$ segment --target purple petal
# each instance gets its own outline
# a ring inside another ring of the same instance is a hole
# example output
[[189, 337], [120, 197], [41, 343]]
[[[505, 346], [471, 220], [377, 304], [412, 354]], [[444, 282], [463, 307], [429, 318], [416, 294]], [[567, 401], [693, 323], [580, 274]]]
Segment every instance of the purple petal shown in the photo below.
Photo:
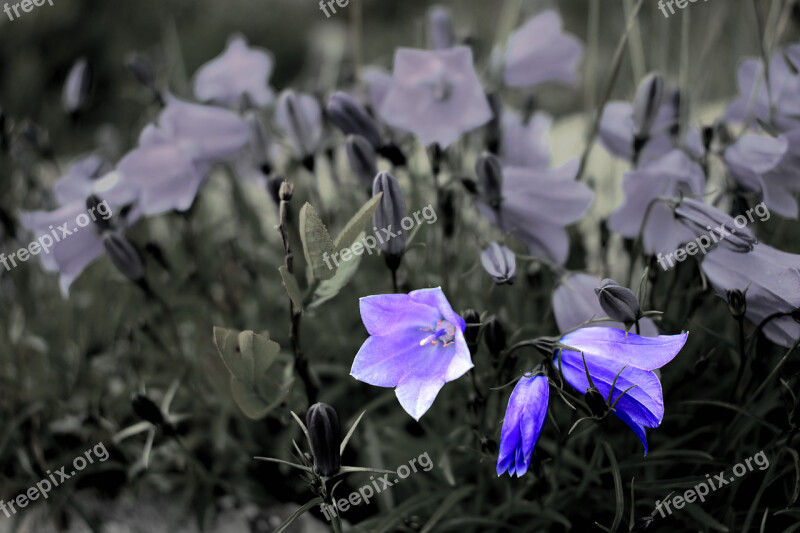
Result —
[[579, 329], [566, 335], [561, 339], [561, 343], [584, 352], [587, 356], [591, 355], [611, 359], [626, 365], [645, 370], [651, 370], [663, 367], [677, 355], [684, 345], [688, 337], [688, 333], [677, 335], [663, 335], [653, 338], [640, 336], [614, 328], [592, 327]]
[[426, 302], [420, 302], [412, 301], [410, 295], [398, 294], [366, 296], [360, 299], [360, 311], [363, 323], [370, 335], [389, 335], [412, 327], [423, 328], [430, 326], [443, 316], [435, 305], [430, 305]]
[[243, 36], [236, 36], [230, 41], [222, 54], [204, 65], [198, 70], [194, 84], [194, 93], [199, 101], [212, 101], [223, 106], [233, 106], [239, 103], [245, 93], [259, 108], [268, 105], [273, 99], [272, 90], [267, 86], [273, 67], [273, 57], [265, 50], [249, 47]]

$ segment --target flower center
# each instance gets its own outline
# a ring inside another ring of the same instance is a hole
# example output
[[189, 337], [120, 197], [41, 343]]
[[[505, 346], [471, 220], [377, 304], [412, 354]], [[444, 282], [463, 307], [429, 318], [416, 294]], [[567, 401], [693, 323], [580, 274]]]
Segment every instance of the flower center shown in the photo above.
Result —
[[424, 338], [420, 343], [420, 346], [424, 346], [428, 344], [435, 345], [441, 342], [443, 348], [454, 343], [455, 334], [456, 330], [454, 325], [443, 319], [439, 319], [435, 326], [430, 326], [426, 328], [420, 328], [421, 331], [432, 331], [433, 333]]
[[423, 85], [430, 87], [435, 101], [440, 102], [448, 100], [452, 92], [452, 84], [445, 74], [444, 69], [440, 69], [440, 70], [423, 81]]

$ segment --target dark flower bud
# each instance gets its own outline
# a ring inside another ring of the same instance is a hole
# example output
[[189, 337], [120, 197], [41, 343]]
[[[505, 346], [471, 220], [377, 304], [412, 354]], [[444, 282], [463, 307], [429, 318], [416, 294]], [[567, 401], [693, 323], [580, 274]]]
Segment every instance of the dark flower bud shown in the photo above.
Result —
[[484, 336], [486, 345], [492, 355], [497, 356], [506, 348], [506, 334], [505, 329], [500, 319], [495, 316], [492, 316], [485, 325]]
[[746, 253], [751, 251], [757, 242], [749, 228], [736, 226], [733, 218], [726, 213], [696, 198], [683, 198], [674, 208], [675, 219], [688, 228], [698, 236], [697, 245], [702, 248], [711, 248], [711, 245], [717, 244], [732, 251], [740, 253]]
[[595, 388], [591, 387], [585, 394], [585, 401], [593, 415], [597, 417], [603, 417], [607, 412], [609, 408], [603, 395]]
[[382, 146], [377, 149], [377, 153], [392, 163], [393, 166], [401, 167], [406, 165], [406, 158], [402, 151], [394, 144], [390, 143]]
[[455, 43], [455, 33], [451, 11], [445, 7], [438, 5], [432, 7], [428, 13], [427, 21], [428, 25], [428, 39], [430, 48], [437, 50], [452, 47]]
[[406, 235], [402, 233], [401, 222], [407, 215], [406, 205], [400, 185], [392, 175], [386, 172], [381, 172], [374, 179], [372, 192], [374, 196], [382, 192], [383, 196], [378, 207], [373, 216], [373, 222], [377, 232], [380, 232], [379, 247], [383, 252], [391, 256], [400, 256], [405, 249]]
[[153, 90], [155, 86], [155, 75], [154, 70], [150, 62], [143, 56], [137, 53], [134, 53], [129, 55], [126, 61], [126, 66], [140, 84], [149, 89]]
[[287, 202], [291, 200], [293, 196], [293, 192], [294, 188], [292, 184], [285, 180], [283, 180], [280, 186], [279, 191], [279, 197], [281, 201], [287, 201]]
[[640, 83], [635, 98], [633, 110], [634, 136], [640, 138], [648, 138], [659, 112], [664, 94], [664, 81], [660, 74], [654, 73], [649, 73]]
[[[97, 196], [93, 194], [86, 199], [86, 207], [88, 212], [93, 214], [97, 212], [101, 214], [107, 212], [110, 214], [110, 210], [108, 208], [108, 204], [106, 203]], [[102, 232], [112, 229], [112, 224], [111, 226], [112, 219], [110, 216], [106, 218], [93, 216], [93, 221], [97, 228]], [[97, 208], [102, 207], [102, 210]]]
[[497, 242], [492, 242], [487, 249], [482, 252], [481, 257], [481, 262], [484, 268], [492, 278], [496, 284], [513, 284], [516, 276], [516, 262], [514, 253], [505, 246], [500, 246]]
[[499, 158], [492, 154], [487, 153], [479, 157], [476, 163], [476, 171], [485, 201], [493, 208], [498, 208], [502, 201], [502, 186], [503, 182], [502, 167]]
[[131, 398], [131, 405], [134, 412], [138, 417], [156, 426], [161, 426], [165, 421], [164, 415], [159, 407], [148, 397], [139, 393], [134, 393]]
[[472, 356], [477, 351], [480, 331], [480, 317], [477, 311], [473, 309], [467, 309], [462, 312], [461, 315], [465, 322], [464, 338]]
[[62, 97], [62, 101], [64, 108], [67, 113], [73, 114], [83, 108], [87, 102], [92, 81], [92, 72], [90, 66], [85, 58], [79, 58], [72, 67], [68, 75], [63, 88]]
[[729, 310], [734, 317], [739, 318], [745, 315], [746, 309], [746, 298], [744, 293], [738, 289], [727, 290], [727, 299]]
[[371, 143], [372, 147], [376, 149], [382, 145], [381, 135], [376, 122], [371, 118], [360, 104], [351, 96], [343, 92], [335, 92], [330, 96], [326, 110], [329, 118], [345, 135], [359, 134]]
[[319, 475], [327, 477], [336, 474], [339, 470], [341, 465], [340, 452], [341, 433], [338, 415], [332, 406], [324, 403], [316, 403], [309, 408], [306, 415], [306, 425], [308, 430], [315, 471]]
[[632, 323], [638, 319], [640, 312], [640, 305], [637, 297], [630, 289], [621, 286], [615, 281], [607, 278], [602, 281], [600, 287], [594, 289], [599, 301], [600, 305], [609, 318], [625, 323]]
[[367, 139], [360, 135], [348, 135], [346, 146], [346, 152], [349, 164], [354, 173], [365, 186], [369, 189], [374, 179], [378, 172], [376, 154], [374, 149]]
[[109, 231], [104, 233], [102, 237], [103, 245], [111, 261], [114, 265], [125, 277], [134, 282], [139, 282], [143, 280], [144, 276], [144, 266], [140, 255], [138, 251], [128, 240], [114, 232]]

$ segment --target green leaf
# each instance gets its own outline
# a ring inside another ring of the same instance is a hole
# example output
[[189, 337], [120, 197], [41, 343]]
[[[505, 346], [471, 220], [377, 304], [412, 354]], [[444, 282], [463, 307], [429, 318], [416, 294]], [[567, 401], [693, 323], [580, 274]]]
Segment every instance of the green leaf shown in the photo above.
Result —
[[[307, 307], [310, 310], [315, 309], [336, 296], [354, 277], [358, 270], [363, 254], [361, 255], [353, 255], [352, 259], [348, 261], [340, 261], [336, 273], [331, 279], [321, 282], [314, 293], [313, 300]], [[361, 232], [356, 240], [365, 233]]]
[[609, 460], [612, 475], [614, 480], [615, 490], [616, 508], [614, 520], [610, 529], [612, 533], [616, 533], [617, 530], [622, 520], [624, 509], [624, 497], [621, 476], [616, 458], [612, 448], [608, 442], [604, 440], [603, 444]]
[[303, 298], [296, 278], [293, 274], [289, 272], [285, 265], [279, 267], [279, 271], [282, 278], [283, 284], [294, 306], [297, 311], [302, 311], [303, 307]]
[[253, 364], [252, 360], [247, 361], [241, 352], [239, 345], [239, 333], [233, 330], [216, 327], [213, 329], [214, 343], [226, 367], [233, 376], [245, 383], [252, 384], [253, 372]]
[[350, 219], [336, 239], [334, 245], [335, 251], [339, 252], [345, 248], [349, 248], [354, 243], [362, 238], [360, 235], [368, 221], [370, 221], [378, 207], [383, 193], [382, 192], [373, 197], [361, 207], [357, 213]]
[[283, 523], [275, 530], [275, 533], [282, 533], [297, 519], [303, 514], [315, 506], [323, 503], [323, 499], [320, 497], [316, 497], [302, 506]]
[[345, 437], [342, 441], [340, 445], [340, 455], [343, 454], [349, 441], [354, 433], [355, 430], [363, 417], [367, 413], [364, 410], [359, 417], [355, 420]]
[[301, 209], [299, 217], [299, 227], [305, 259], [311, 271], [312, 278], [323, 281], [330, 279], [334, 276], [336, 269], [331, 257], [334, 250], [334, 246], [327, 229], [315, 210], [310, 204], [306, 202]]

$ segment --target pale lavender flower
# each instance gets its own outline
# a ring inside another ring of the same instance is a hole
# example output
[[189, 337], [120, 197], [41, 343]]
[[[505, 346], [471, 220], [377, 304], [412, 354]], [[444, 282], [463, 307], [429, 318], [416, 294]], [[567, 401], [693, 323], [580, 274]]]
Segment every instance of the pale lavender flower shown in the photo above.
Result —
[[551, 154], [547, 139], [548, 133], [552, 120], [548, 115], [541, 113], [535, 113], [525, 124], [517, 113], [505, 109], [502, 115], [501, 153], [504, 165], [537, 168], [548, 168], [551, 163]]
[[92, 79], [92, 71], [88, 62], [85, 58], [79, 58], [75, 63], [69, 72], [62, 91], [62, 103], [65, 110], [69, 113], [75, 113], [85, 106], [88, 98], [91, 87]]
[[511, 87], [531, 87], [545, 82], [556, 81], [573, 85], [577, 83], [576, 70], [583, 53], [583, 48], [579, 40], [570, 34], [564, 33], [561, 16], [555, 11], [546, 10], [526, 23], [510, 37], [505, 55], [504, 82]]
[[463, 45], [447, 49], [427, 51], [401, 48], [396, 51], [392, 85], [379, 107], [379, 114], [386, 123], [393, 127], [414, 133], [425, 146], [437, 143], [444, 149], [457, 140], [461, 135], [486, 123], [492, 118], [491, 109], [473, 67], [472, 51]]
[[768, 208], [786, 216], [796, 216], [796, 203], [790, 194], [790, 201], [780, 195], [786, 193], [788, 183], [797, 182], [796, 169], [787, 168], [784, 172], [777, 168], [786, 155], [789, 147], [789, 141], [782, 136], [776, 138], [746, 133], [724, 151], [724, 158], [729, 174], [743, 191], [753, 193], [764, 202]]
[[[603, 145], [611, 154], [633, 162], [635, 153], [634, 145], [635, 135], [634, 109], [630, 103], [621, 101], [611, 101], [605, 107], [600, 121], [599, 138]], [[675, 130], [678, 115], [677, 92], [667, 93], [661, 100], [661, 105], [648, 133], [647, 139], [643, 143], [638, 154], [638, 162], [645, 163], [657, 160], [671, 151], [675, 146]]]
[[247, 95], [253, 103], [261, 107], [268, 105], [273, 99], [273, 93], [268, 84], [273, 68], [273, 58], [267, 50], [249, 47], [244, 36], [236, 36], [228, 42], [224, 53], [200, 67], [194, 81], [194, 95], [199, 100], [231, 107], [239, 104], [243, 96]]
[[295, 156], [299, 159], [306, 158], [314, 154], [322, 139], [322, 114], [320, 104], [313, 96], [306, 94], [298, 94], [291, 90], [286, 90], [280, 95], [275, 115], [276, 124], [289, 141]]

